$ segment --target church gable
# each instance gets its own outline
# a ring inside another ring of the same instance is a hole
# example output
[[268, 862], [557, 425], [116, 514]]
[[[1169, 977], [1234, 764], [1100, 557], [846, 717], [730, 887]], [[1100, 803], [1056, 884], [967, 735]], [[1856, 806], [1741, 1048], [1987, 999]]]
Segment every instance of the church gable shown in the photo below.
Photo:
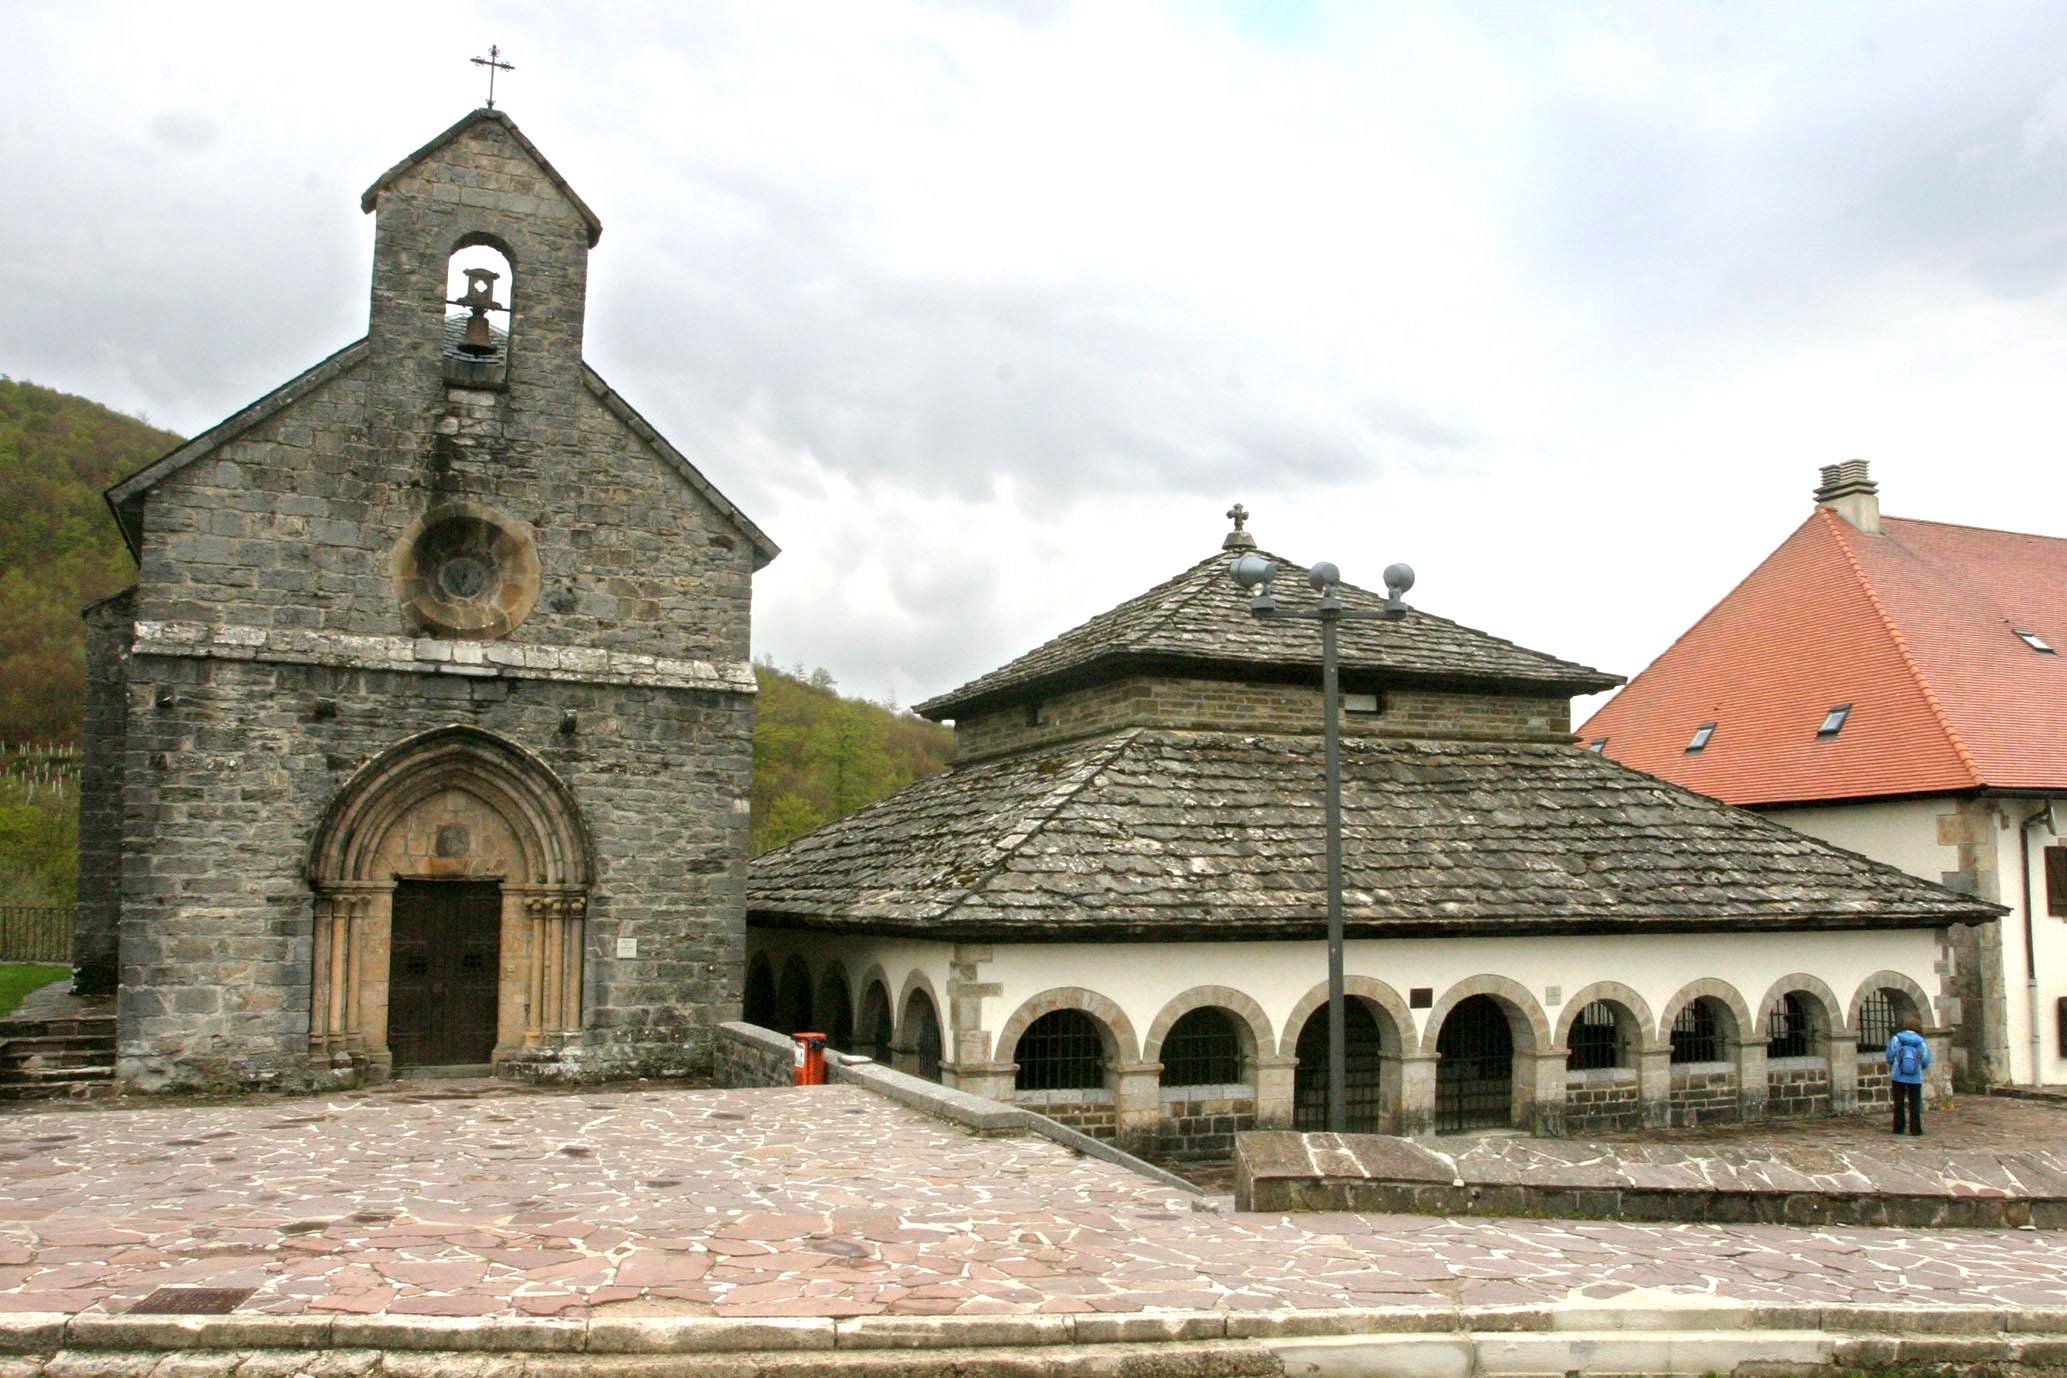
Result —
[[[490, 639], [743, 666], [751, 574], [778, 553], [774, 543], [579, 358], [592, 213], [503, 114], [475, 111], [383, 177], [365, 198], [378, 214], [369, 336], [109, 491], [141, 568], [140, 621], [351, 636]], [[507, 275], [486, 274], [452, 298], [454, 256], [484, 245], [506, 256]]]

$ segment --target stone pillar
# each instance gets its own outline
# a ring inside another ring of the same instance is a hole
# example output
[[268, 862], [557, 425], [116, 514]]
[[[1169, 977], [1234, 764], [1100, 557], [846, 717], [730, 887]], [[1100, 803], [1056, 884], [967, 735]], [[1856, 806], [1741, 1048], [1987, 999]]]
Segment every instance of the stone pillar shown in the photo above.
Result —
[[1255, 1115], [1257, 1129], [1282, 1129], [1291, 1127], [1294, 1116], [1294, 1074], [1299, 1060], [1293, 1056], [1259, 1055], [1250, 1059], [1246, 1072], [1255, 1092]]
[[1731, 1039], [1729, 1044], [1738, 1075], [1738, 1098], [1741, 1118], [1746, 1120], [1763, 1119], [1768, 1111], [1766, 1040]]
[[1640, 1044], [1635, 1050], [1642, 1118], [1645, 1127], [1666, 1127], [1670, 1119], [1671, 1077], [1671, 1044], [1665, 1043]]
[[1568, 1055], [1564, 1049], [1529, 1054], [1517, 1050], [1514, 1056], [1519, 1075], [1517, 1080], [1525, 1098], [1519, 1118], [1531, 1134], [1554, 1137], [1563, 1134], [1565, 1113], [1565, 1089]]
[[1434, 1127], [1438, 1056], [1434, 1054], [1404, 1055], [1399, 1059], [1400, 1075], [1399, 1099], [1392, 1133], [1403, 1136], [1410, 1136], [1431, 1133]]
[[1856, 1031], [1850, 1029], [1832, 1030], [1827, 1039], [1827, 1058], [1829, 1073], [1830, 1110], [1834, 1115], [1855, 1111], [1858, 1103], [1858, 1052]]
[[[947, 994], [947, 1026], [943, 1033], [943, 1084], [972, 1090], [969, 1081], [957, 1079], [966, 1076], [989, 1086], [996, 1078], [980, 1069], [991, 1067], [992, 1033], [983, 1025], [984, 1000], [1002, 996], [1000, 983], [980, 981], [981, 966], [993, 959], [993, 949], [987, 944], [956, 944], [950, 955]], [[1004, 1093], [994, 1098], [1011, 1100], [1011, 1064], [1007, 1063]], [[974, 1093], [992, 1095], [988, 1090]]]
[[1111, 1063], [1111, 1073], [1115, 1098], [1115, 1141], [1120, 1148], [1135, 1153], [1153, 1150], [1162, 1119], [1160, 1088], [1161, 1062]]
[[1924, 1030], [1926, 1041], [1932, 1056], [1931, 1066], [1925, 1071], [1924, 1094], [1926, 1099], [1934, 1102], [1951, 1100], [1954, 1090], [1954, 1070], [1951, 1054], [1955, 1031], [1949, 1027]]

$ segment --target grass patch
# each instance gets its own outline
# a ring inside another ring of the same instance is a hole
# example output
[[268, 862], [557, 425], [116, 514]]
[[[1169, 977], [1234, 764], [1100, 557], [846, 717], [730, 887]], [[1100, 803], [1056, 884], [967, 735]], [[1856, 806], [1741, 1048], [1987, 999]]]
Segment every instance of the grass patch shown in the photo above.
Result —
[[0, 963], [0, 1019], [11, 1015], [26, 995], [32, 991], [69, 976], [72, 968], [65, 965], [37, 963]]

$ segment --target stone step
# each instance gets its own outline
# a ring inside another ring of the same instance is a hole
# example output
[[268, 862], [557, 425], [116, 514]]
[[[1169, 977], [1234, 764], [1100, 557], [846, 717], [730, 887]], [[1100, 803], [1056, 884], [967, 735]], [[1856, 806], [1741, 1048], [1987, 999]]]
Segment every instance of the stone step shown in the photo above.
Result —
[[115, 1075], [112, 1064], [100, 1066], [13, 1067], [0, 1068], [0, 1086], [15, 1085], [43, 1085], [74, 1081], [88, 1082], [110, 1080]]

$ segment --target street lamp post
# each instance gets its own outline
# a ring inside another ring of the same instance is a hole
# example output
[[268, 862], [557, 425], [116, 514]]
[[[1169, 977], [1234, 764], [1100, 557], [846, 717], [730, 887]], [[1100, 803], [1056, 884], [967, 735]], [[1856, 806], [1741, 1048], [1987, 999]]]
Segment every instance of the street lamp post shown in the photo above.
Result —
[[1236, 585], [1252, 594], [1250, 612], [1259, 619], [1307, 619], [1319, 621], [1322, 641], [1328, 973], [1328, 1059], [1327, 1128], [1335, 1134], [1346, 1131], [1346, 1030], [1344, 1008], [1344, 945], [1340, 777], [1338, 627], [1343, 620], [1401, 620], [1409, 611], [1401, 596], [1414, 585], [1414, 573], [1408, 565], [1396, 562], [1384, 571], [1388, 599], [1382, 609], [1345, 608], [1339, 596], [1340, 571], [1333, 563], [1321, 562], [1309, 568], [1308, 581], [1320, 598], [1315, 608], [1304, 612], [1278, 608], [1269, 589], [1278, 572], [1274, 562], [1252, 552], [1233, 560], [1230, 571]]

